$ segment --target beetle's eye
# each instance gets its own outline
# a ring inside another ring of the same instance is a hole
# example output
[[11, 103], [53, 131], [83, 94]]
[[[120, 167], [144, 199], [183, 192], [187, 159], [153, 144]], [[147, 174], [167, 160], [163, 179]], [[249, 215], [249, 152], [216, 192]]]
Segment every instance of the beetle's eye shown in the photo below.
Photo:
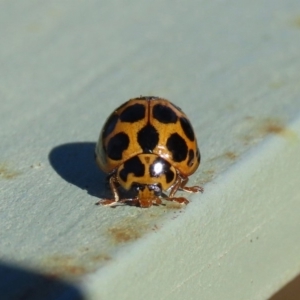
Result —
[[145, 184], [134, 183], [131, 185], [132, 189], [133, 189], [137, 191], [143, 190], [142, 191], [145, 189]]
[[151, 185], [148, 186], [149, 190], [154, 191], [154, 192], [156, 196], [160, 196], [162, 192], [162, 188], [160, 184], [156, 184], [154, 185], [155, 184]]

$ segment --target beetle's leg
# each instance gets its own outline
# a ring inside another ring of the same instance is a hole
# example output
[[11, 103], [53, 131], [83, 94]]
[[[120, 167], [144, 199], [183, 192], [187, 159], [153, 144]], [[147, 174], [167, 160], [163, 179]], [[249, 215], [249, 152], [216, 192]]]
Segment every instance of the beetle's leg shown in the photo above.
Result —
[[113, 194], [114, 198], [115, 199], [104, 199], [100, 200], [97, 204], [100, 204], [106, 206], [113, 206], [117, 205], [122, 202], [124, 201], [122, 200], [120, 200], [119, 193], [118, 193], [116, 184], [118, 183], [116, 176], [116, 174], [113, 174], [109, 179], [109, 185]]
[[120, 195], [119, 195], [117, 187], [118, 181], [115, 173], [109, 179], [109, 185], [113, 194], [114, 199], [103, 199], [97, 202], [96, 204], [99, 205], [108, 206], [112, 206], [110, 207], [116, 206], [122, 203], [122, 204], [128, 202], [129, 205], [129, 203], [132, 205], [137, 205], [139, 204], [139, 200], [136, 196], [136, 198], [126, 198], [120, 199]]
[[186, 192], [192, 193], [196, 193], [200, 192], [203, 193], [204, 189], [202, 187], [198, 186], [187, 187], [185, 186], [189, 180], [187, 176], [186, 178], [182, 178], [182, 183], [181, 181], [180, 189]]
[[174, 197], [175, 193], [180, 189], [184, 191], [192, 193], [203, 192], [203, 188], [198, 186], [189, 187], [185, 187], [185, 185], [188, 181], [188, 177], [183, 177], [179, 174], [177, 174], [177, 178], [170, 192], [169, 197], [166, 197], [165, 199], [170, 201], [174, 201], [180, 203], [188, 204], [190, 202], [184, 197]]
[[172, 198], [173, 198], [178, 189], [181, 188], [182, 182], [182, 178], [179, 176], [178, 175], [174, 185], [173, 186], [170, 192], [169, 197]]
[[178, 175], [174, 185], [173, 186], [168, 197], [165, 197], [163, 198], [169, 201], [174, 201], [180, 203], [188, 204], [190, 202], [184, 197], [174, 197], [175, 194], [180, 187], [181, 189], [182, 180], [183, 179], [179, 176]]

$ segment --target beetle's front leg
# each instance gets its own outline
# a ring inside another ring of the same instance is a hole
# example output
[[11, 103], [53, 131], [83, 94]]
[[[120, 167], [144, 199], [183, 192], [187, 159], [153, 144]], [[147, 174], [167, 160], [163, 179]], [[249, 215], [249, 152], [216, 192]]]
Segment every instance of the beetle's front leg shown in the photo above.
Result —
[[182, 179], [181, 184], [179, 188], [184, 191], [191, 193], [196, 193], [201, 192], [202, 194], [204, 190], [203, 187], [197, 186], [187, 187], [185, 186], [189, 180], [187, 176], [186, 178], [181, 177]]
[[169, 197], [166, 197], [165, 199], [170, 201], [174, 201], [180, 203], [188, 204], [190, 202], [184, 197], [174, 197], [175, 193], [180, 189], [184, 191], [192, 193], [203, 192], [203, 188], [199, 186], [187, 187], [185, 187], [185, 185], [188, 181], [188, 177], [184, 177], [178, 173], [177, 176], [177, 178], [170, 192]]
[[102, 199], [95, 204], [97, 205], [110, 206], [112, 207], [117, 206], [124, 203], [128, 202], [128, 204], [133, 205], [138, 205], [140, 201], [139, 200], [136, 196], [136, 198], [123, 198], [121, 199], [117, 188], [118, 182], [116, 174], [113, 174], [109, 179], [109, 185], [114, 197], [114, 199]]
[[114, 173], [109, 179], [109, 185], [111, 190], [113, 194], [114, 199], [103, 199], [96, 203], [98, 205], [111, 206], [115, 206], [123, 202], [120, 198], [117, 188], [117, 183], [118, 183], [116, 175], [116, 173]]

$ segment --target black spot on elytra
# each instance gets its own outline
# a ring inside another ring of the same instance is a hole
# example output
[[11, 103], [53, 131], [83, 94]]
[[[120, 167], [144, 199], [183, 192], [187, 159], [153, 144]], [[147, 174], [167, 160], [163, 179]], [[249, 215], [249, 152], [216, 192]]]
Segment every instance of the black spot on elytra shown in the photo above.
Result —
[[137, 135], [137, 140], [144, 153], [152, 153], [152, 151], [156, 146], [158, 143], [159, 139], [159, 135], [157, 131], [151, 124], [148, 124], [140, 130]]
[[194, 141], [195, 139], [194, 132], [190, 123], [186, 118], [182, 117], [180, 119], [180, 123], [183, 130], [185, 134], [188, 138], [190, 141]]
[[108, 143], [106, 150], [108, 157], [114, 160], [119, 160], [123, 157], [122, 156], [123, 151], [127, 149], [129, 145], [129, 139], [128, 135], [123, 132], [120, 132], [111, 138]]
[[117, 114], [112, 114], [108, 119], [105, 124], [103, 131], [103, 137], [104, 139], [114, 130], [119, 118]]
[[174, 111], [169, 107], [165, 105], [160, 104], [156, 104], [153, 108], [153, 117], [156, 119], [160, 122], [165, 124], [172, 123], [176, 123], [178, 118]]
[[190, 168], [193, 164], [194, 162], [194, 159], [195, 155], [193, 150], [191, 148], [188, 153], [188, 159], [187, 164]]
[[131, 105], [124, 109], [122, 113], [121, 113], [119, 117], [122, 122], [128, 122], [133, 123], [138, 121], [144, 118], [145, 116], [145, 106], [141, 104], [137, 103], [138, 104]]
[[133, 173], [135, 177], [140, 177], [144, 176], [145, 172], [145, 167], [144, 165], [139, 158], [140, 157], [135, 156], [133, 157], [124, 163], [124, 168], [120, 171], [119, 175], [121, 179], [125, 182], [127, 181], [127, 178], [128, 174]]
[[168, 150], [172, 153], [172, 157], [175, 162], [180, 162], [185, 160], [187, 156], [188, 150], [188, 148], [184, 139], [177, 133], [173, 133], [168, 139], [166, 145]]

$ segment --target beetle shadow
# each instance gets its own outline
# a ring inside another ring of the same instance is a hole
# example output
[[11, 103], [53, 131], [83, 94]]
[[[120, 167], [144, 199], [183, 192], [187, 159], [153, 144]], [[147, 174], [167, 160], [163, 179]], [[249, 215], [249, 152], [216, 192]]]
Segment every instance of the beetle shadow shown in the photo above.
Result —
[[37, 300], [41, 299], [45, 300], [66, 299], [82, 300], [86, 299], [82, 291], [77, 287], [71, 283], [59, 278], [54, 275], [50, 275], [44, 274], [12, 264], [0, 260], [0, 291], [1, 299], [8, 300], [26, 299]]
[[49, 156], [49, 161], [53, 168], [63, 179], [72, 184], [77, 186], [82, 189], [87, 191], [89, 194], [98, 198], [112, 198], [107, 180], [107, 174], [101, 171], [98, 167], [95, 160], [95, 151], [96, 143], [92, 142], [77, 142], [75, 143], [68, 143], [57, 146], [50, 151]]

